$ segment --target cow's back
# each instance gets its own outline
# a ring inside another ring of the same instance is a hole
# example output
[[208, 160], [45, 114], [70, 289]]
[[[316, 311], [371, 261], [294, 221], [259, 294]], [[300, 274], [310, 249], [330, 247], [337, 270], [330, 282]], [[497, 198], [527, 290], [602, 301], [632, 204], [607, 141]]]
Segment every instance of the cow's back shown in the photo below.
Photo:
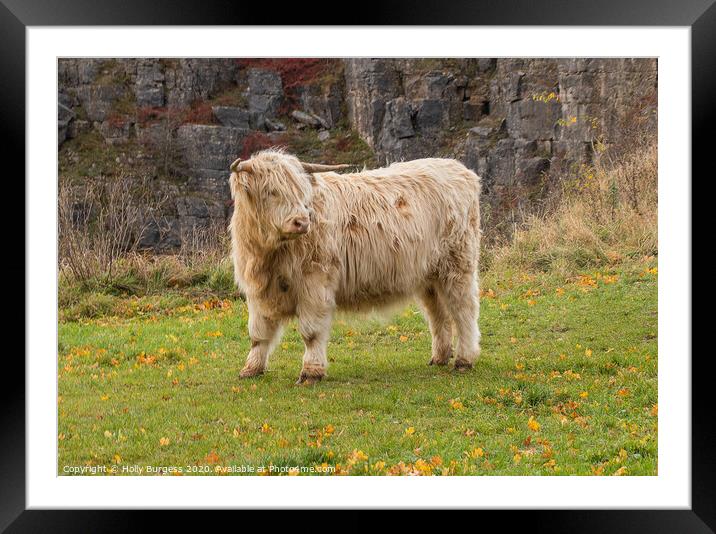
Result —
[[327, 239], [341, 266], [335, 300], [339, 306], [353, 308], [375, 305], [410, 296], [429, 279], [439, 276], [441, 267], [449, 257], [459, 254], [476, 254], [479, 243], [479, 178], [457, 161], [434, 158], [397, 163], [386, 168], [345, 175], [324, 174], [320, 209]]

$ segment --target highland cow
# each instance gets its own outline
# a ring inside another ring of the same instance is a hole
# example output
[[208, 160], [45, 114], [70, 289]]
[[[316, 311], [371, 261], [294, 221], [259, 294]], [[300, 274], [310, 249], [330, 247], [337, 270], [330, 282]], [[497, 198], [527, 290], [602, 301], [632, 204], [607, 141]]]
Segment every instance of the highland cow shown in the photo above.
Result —
[[230, 188], [235, 205], [230, 227], [235, 280], [247, 297], [251, 346], [241, 377], [256, 376], [266, 371], [269, 355], [279, 341], [285, 321], [297, 316], [298, 328], [306, 347], [298, 383], [313, 383], [325, 376], [328, 363], [327, 348], [332, 319], [335, 309], [362, 310], [381, 307], [416, 296], [428, 320], [433, 343], [430, 364], [447, 365], [452, 355], [452, 337], [456, 336], [455, 370], [471, 369], [480, 351], [478, 276], [480, 229], [479, 208], [480, 178], [456, 160], [435, 158], [396, 163], [384, 168], [341, 174], [330, 172], [350, 166], [306, 164], [279, 150], [266, 150], [231, 165]]

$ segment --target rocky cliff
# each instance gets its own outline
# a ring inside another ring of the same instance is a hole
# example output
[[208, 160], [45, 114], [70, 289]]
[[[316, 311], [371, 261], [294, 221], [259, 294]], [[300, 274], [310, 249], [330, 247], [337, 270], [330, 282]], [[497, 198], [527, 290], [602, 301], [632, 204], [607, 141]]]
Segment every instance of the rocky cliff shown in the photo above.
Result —
[[232, 159], [269, 146], [282, 145], [307, 160], [329, 163], [349, 162], [372, 166], [398, 160], [430, 156], [457, 157], [483, 177], [488, 226], [499, 223], [499, 214], [514, 209], [539, 193], [546, 181], [564, 178], [581, 165], [589, 165], [596, 152], [623, 144], [629, 136], [653, 130], [656, 124], [657, 63], [655, 59], [473, 59], [246, 59], [60, 59], [58, 66], [58, 131], [60, 178], [75, 183], [121, 174], [150, 176], [172, 199], [163, 216], [163, 225], [146, 236], [143, 245], [160, 250], [176, 249], [194, 228], [224, 223], [231, 208], [227, 184], [227, 168]]

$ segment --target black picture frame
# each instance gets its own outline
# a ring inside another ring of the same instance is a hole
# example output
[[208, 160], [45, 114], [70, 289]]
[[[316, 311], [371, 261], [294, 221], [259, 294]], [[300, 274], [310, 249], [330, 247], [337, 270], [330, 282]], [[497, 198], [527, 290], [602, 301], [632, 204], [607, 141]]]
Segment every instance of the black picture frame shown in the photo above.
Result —
[[[691, 27], [692, 137], [692, 169], [705, 169], [716, 109], [716, 7], [713, 0], [573, 0], [538, 1], [516, 0], [415, 2], [391, 0], [361, 3], [354, 13], [348, 13], [335, 2], [296, 3], [273, 10], [258, 2], [194, 0], [128, 0], [110, 3], [97, 0], [0, 0], [0, 94], [3, 100], [0, 110], [3, 153], [16, 162], [16, 175], [24, 174], [25, 100], [26, 26], [143, 25], [292, 25], [296, 24], [405, 25], [484, 25], [687, 26]], [[586, 510], [484, 512], [511, 529], [546, 530], [553, 532], [716, 532], [716, 434], [710, 394], [708, 352], [678, 355], [692, 360], [692, 507], [688, 510]], [[4, 366], [0, 434], [0, 528], [10, 532], [128, 531], [147, 526], [146, 513], [114, 511], [30, 511], [25, 509], [25, 365], [15, 354]], [[21, 187], [14, 198], [30, 202]]]

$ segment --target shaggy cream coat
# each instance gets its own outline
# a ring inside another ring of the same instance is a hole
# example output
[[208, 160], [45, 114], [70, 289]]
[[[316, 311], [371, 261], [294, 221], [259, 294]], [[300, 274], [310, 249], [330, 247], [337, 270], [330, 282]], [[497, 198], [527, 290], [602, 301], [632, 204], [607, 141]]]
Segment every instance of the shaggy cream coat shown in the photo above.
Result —
[[[451, 357], [453, 329], [457, 339], [455, 369], [470, 369], [480, 350], [478, 280], [480, 225], [479, 202], [480, 178], [456, 160], [435, 158], [396, 163], [384, 168], [348, 174], [306, 172], [318, 166], [305, 165], [293, 156], [273, 150], [257, 153], [249, 160], [233, 166], [230, 183], [235, 206], [230, 228], [236, 282], [246, 295], [249, 309], [249, 333], [252, 343], [242, 378], [265, 372], [269, 354], [280, 338], [282, 326], [290, 317], [298, 317], [298, 327], [306, 345], [299, 382], [314, 382], [325, 375], [327, 364], [326, 349], [334, 309], [359, 310], [383, 306], [415, 295], [425, 311], [432, 336], [432, 364], [446, 365]], [[311, 221], [305, 233], [291, 232], [297, 221]]]

